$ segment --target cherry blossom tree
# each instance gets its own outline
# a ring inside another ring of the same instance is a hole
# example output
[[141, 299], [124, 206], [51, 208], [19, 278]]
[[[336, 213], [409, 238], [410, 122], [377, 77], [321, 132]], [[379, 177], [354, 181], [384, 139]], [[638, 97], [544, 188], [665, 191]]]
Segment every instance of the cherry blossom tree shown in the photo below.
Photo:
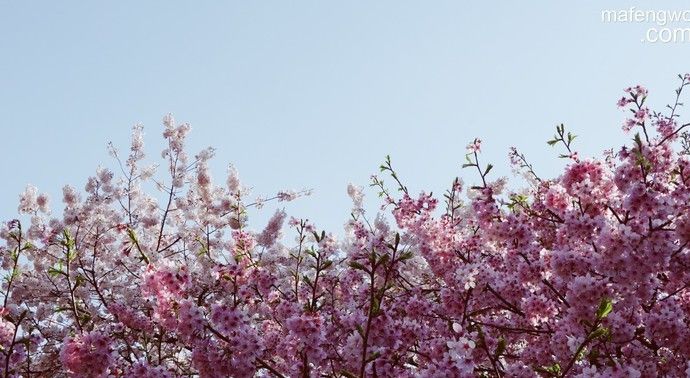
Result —
[[338, 238], [304, 219], [292, 218], [278, 210], [263, 229], [251, 230], [248, 216], [269, 201], [292, 201], [309, 191], [283, 191], [256, 201], [231, 165], [225, 181], [213, 181], [208, 165], [213, 149], [189, 156], [184, 146], [190, 127], [165, 116], [163, 163], [157, 168], [144, 165], [143, 127], [134, 126], [131, 147], [125, 157], [111, 147], [120, 174], [104, 168], [88, 179], [83, 192], [67, 185], [63, 190], [63, 214], [51, 215], [48, 197], [30, 185], [20, 197], [20, 219], [7, 222], [0, 227], [3, 279], [0, 315], [0, 363], [4, 377], [270, 377], [677, 377], [689, 374], [690, 341], [690, 138], [679, 118], [682, 91], [690, 82], [687, 74], [676, 91], [675, 102], [659, 113], [646, 108], [647, 90], [640, 86], [628, 88], [617, 104], [632, 113], [622, 126], [634, 136], [631, 143], [595, 158], [583, 158], [576, 152], [575, 136], [560, 125], [549, 144], [562, 150], [560, 156], [569, 162], [560, 176], [550, 179], [540, 178], [526, 156], [513, 148], [508, 156], [516, 172], [527, 179], [523, 189], [491, 176], [492, 165], [481, 162], [481, 139], [467, 145], [465, 168], [475, 171], [478, 179], [468, 187], [457, 177], [443, 196], [410, 193], [387, 157], [370, 183], [382, 199], [381, 214], [370, 216], [364, 209], [364, 189], [350, 184], [347, 190], [354, 204], [347, 225]]

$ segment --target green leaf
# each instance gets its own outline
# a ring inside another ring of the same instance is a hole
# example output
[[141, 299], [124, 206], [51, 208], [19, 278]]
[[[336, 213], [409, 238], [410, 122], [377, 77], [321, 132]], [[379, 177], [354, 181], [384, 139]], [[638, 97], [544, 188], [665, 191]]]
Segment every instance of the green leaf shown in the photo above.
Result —
[[596, 364], [598, 361], [600, 354], [599, 350], [595, 348], [589, 352], [588, 357], [590, 364]]
[[488, 164], [484, 173], [484, 175], [486, 175], [490, 172], [493, 167], [493, 165], [492, 164]]
[[561, 369], [560, 364], [556, 363], [554, 365], [548, 366], [544, 366], [534, 369], [538, 372], [546, 373], [550, 376], [555, 377], [560, 376], [561, 373]]
[[358, 378], [357, 375], [354, 374], [346, 370], [344, 370], [339, 373], [347, 378]]
[[381, 353], [377, 351], [377, 352], [372, 353], [367, 357], [366, 361], [367, 363], [373, 361], [379, 357], [380, 357]]
[[72, 249], [74, 246], [74, 242], [68, 229], [64, 229], [63, 232], [63, 239], [62, 244], [68, 249]]
[[382, 265], [387, 263], [389, 261], [390, 257], [388, 254], [385, 254], [381, 256], [378, 262], [378, 264]]
[[380, 305], [380, 300], [376, 297], [374, 297], [372, 305], [372, 313], [373, 315], [377, 315], [379, 314], [381, 310]]
[[351, 261], [349, 264], [349, 266], [353, 268], [358, 270], [362, 270], [368, 272], [368, 270], [365, 266], [360, 263], [355, 261]]
[[613, 309], [613, 307], [611, 299], [607, 298], [603, 298], [597, 310], [597, 311], [596, 315], [598, 319], [602, 319], [606, 317], [610, 314]]
[[52, 277], [56, 277], [59, 275], [65, 275], [67, 274], [59, 269], [51, 267], [51, 268], [48, 269], [48, 275]]
[[303, 280], [308, 286], [312, 287], [312, 283], [309, 277], [305, 275], [303, 275]]
[[604, 327], [599, 327], [589, 335], [591, 339], [596, 339], [602, 337], [607, 336], [609, 332], [608, 328]]
[[506, 348], [506, 340], [502, 337], [501, 337], [498, 342], [497, 346], [494, 353], [495, 358], [497, 358], [503, 354], [505, 352]]
[[636, 133], [633, 138], [635, 142], [638, 146], [642, 146], [642, 141], [639, 133]]
[[75, 283], [74, 287], [75, 289], [84, 283], [87, 280], [81, 275], [77, 275], [75, 279]]
[[137, 238], [135, 233], [133, 229], [128, 227], [127, 229], [127, 233], [129, 237], [131, 242], [137, 242]]
[[406, 251], [408, 252], [405, 252], [399, 256], [399, 260], [402, 261], [408, 260], [412, 258], [413, 257], [413, 253], [410, 251]]
[[364, 333], [364, 331], [361, 325], [357, 324], [355, 327], [359, 335], [363, 337]]

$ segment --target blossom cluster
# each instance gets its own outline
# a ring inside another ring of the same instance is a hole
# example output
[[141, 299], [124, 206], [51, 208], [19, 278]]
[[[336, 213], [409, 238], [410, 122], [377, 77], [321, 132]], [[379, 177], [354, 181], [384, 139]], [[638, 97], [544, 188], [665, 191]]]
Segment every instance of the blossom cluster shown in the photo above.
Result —
[[144, 165], [143, 127], [135, 125], [129, 154], [123, 158], [111, 147], [121, 176], [103, 167], [87, 180], [84, 192], [65, 186], [62, 215], [51, 214], [47, 196], [30, 185], [19, 201], [20, 219], [0, 224], [0, 259], [4, 276], [0, 308], [0, 358], [4, 376], [133, 377], [607, 377], [679, 377], [690, 373], [690, 152], [679, 116], [681, 92], [690, 79], [684, 75], [674, 104], [660, 114], [645, 107], [649, 92], [642, 86], [628, 88], [618, 105], [632, 112], [623, 129], [635, 133], [632, 143], [598, 157], [581, 158], [574, 149], [574, 136], [560, 124], [550, 145], [561, 146], [567, 165], [559, 176], [549, 179], [539, 177], [525, 155], [511, 148], [510, 161], [530, 184], [521, 189], [491, 176], [492, 164], [480, 165], [481, 139], [469, 143], [464, 167], [480, 175], [473, 186], [456, 177], [443, 197], [409, 191], [387, 157], [380, 172], [395, 185], [391, 188], [380, 175], [371, 177], [387, 211], [371, 217], [365, 210], [363, 188], [351, 184], [347, 189], [354, 206], [342, 233], [337, 238], [305, 219], [289, 218], [284, 210], [277, 210], [264, 228], [251, 228], [249, 213], [272, 201], [279, 203], [307, 195], [308, 191], [283, 190], [255, 201], [232, 165], [225, 180], [214, 181], [207, 162], [214, 156], [211, 148], [190, 156], [185, 146], [190, 127], [165, 116], [163, 164], [157, 168]]

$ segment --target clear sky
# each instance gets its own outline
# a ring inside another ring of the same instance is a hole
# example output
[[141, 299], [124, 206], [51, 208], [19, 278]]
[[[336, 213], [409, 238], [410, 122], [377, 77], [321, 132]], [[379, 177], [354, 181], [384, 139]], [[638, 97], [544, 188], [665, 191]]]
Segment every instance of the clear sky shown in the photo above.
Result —
[[[0, 103], [1, 157], [0, 214], [3, 219], [15, 217], [18, 195], [28, 182], [36, 185], [59, 204], [64, 183], [81, 187], [99, 164], [113, 166], [105, 145], [111, 140], [126, 151], [131, 126], [139, 121], [145, 125], [149, 157], [160, 157], [162, 116], [168, 112], [193, 126], [190, 143], [194, 151], [212, 144], [218, 151], [212, 167], [219, 181], [230, 161], [236, 165], [244, 182], [253, 185], [257, 194], [269, 194], [283, 188], [315, 188], [313, 197], [288, 205], [289, 213], [315, 220], [319, 225], [337, 231], [348, 216], [347, 182], [365, 185], [387, 153], [413, 192], [425, 189], [440, 192], [457, 174], [469, 181], [477, 179], [471, 172], [461, 172], [465, 145], [477, 135], [484, 140], [484, 161], [493, 161], [496, 175], [510, 175], [506, 152], [512, 144], [528, 155], [540, 175], [553, 177], [564, 163], [554, 158], [558, 153], [544, 144], [561, 121], [579, 137], [575, 145], [586, 156], [622, 144], [625, 137], [619, 127], [625, 115], [614, 106], [624, 87], [640, 82], [651, 88], [650, 104], [658, 108], [671, 101], [677, 74], [690, 71], [690, 42], [656, 43], [640, 41], [654, 22], [602, 23], [601, 12], [606, 9], [685, 10], [688, 2], [564, 1], [447, 2], [443, 1], [142, 1], [0, 1]], [[690, 22], [679, 22], [674, 27], [690, 27]], [[370, 191], [369, 204], [376, 200]]]

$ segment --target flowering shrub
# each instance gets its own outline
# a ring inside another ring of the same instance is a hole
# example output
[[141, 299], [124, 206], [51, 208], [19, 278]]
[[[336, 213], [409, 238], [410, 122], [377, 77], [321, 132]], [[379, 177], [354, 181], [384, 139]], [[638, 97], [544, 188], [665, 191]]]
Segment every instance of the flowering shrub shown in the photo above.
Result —
[[[69, 186], [63, 189], [64, 214], [51, 218], [48, 198], [30, 186], [21, 197], [19, 211], [31, 221], [9, 221], [0, 229], [2, 265], [5, 272], [0, 323], [0, 357], [4, 376], [137, 377], [240, 377], [263, 376], [290, 377], [684, 377], [690, 357], [690, 204], [690, 139], [678, 122], [679, 98], [690, 77], [682, 76], [675, 103], [660, 114], [646, 108], [647, 90], [639, 86], [628, 89], [617, 105], [632, 111], [623, 129], [636, 133], [632, 144], [591, 159], [581, 158], [574, 149], [575, 136], [559, 125], [549, 145], [561, 145], [569, 163], [559, 178], [541, 179], [523, 154], [511, 148], [510, 161], [528, 181], [526, 189], [510, 192], [505, 179], [491, 180], [491, 165], [480, 164], [481, 141], [477, 138], [468, 146], [465, 167], [478, 172], [477, 184], [466, 189], [457, 178], [442, 198], [409, 192], [387, 158], [380, 170], [394, 182], [393, 190], [377, 175], [371, 181], [393, 216], [368, 217], [363, 208], [363, 189], [351, 185], [347, 190], [353, 201], [352, 215], [340, 240], [304, 219], [289, 218], [278, 210], [262, 231], [248, 229], [248, 211], [270, 200], [288, 201], [309, 193], [284, 191], [270, 198], [253, 200], [232, 166], [224, 183], [215, 183], [208, 170], [211, 148], [190, 157], [183, 146], [190, 127], [165, 117], [163, 176], [144, 166], [142, 127], [134, 127], [131, 149], [124, 160], [111, 148], [123, 175], [102, 168], [87, 181], [84, 194]], [[152, 184], [164, 193], [162, 200], [144, 192]]]

